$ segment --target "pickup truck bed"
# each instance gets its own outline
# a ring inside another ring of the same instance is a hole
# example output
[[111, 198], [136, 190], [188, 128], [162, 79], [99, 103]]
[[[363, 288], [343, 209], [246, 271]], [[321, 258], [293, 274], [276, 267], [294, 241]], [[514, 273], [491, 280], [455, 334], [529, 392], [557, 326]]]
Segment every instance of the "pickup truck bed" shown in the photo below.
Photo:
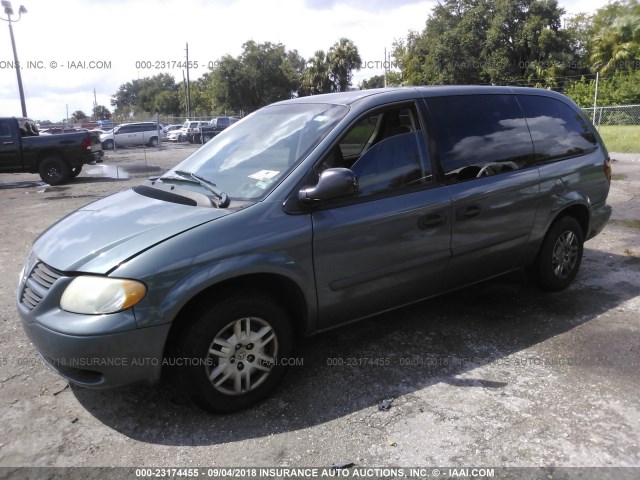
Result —
[[32, 120], [24, 118], [6, 117], [0, 119], [0, 173], [15, 173], [20, 172], [39, 173], [43, 181], [52, 185], [59, 185], [78, 175], [84, 165], [102, 161], [102, 151], [99, 136], [94, 135], [90, 132], [84, 132], [50, 135], [39, 135], [36, 127]]

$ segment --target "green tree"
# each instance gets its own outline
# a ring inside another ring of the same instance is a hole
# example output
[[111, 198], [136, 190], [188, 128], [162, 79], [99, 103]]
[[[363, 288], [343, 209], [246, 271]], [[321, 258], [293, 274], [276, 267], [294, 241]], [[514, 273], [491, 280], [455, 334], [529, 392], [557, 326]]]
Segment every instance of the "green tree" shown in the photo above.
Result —
[[359, 84], [359, 88], [362, 90], [368, 89], [381, 88], [385, 87], [385, 82], [384, 75], [376, 75], [368, 79], [364, 80]]
[[402, 68], [403, 79], [407, 84], [434, 83], [446, 84], [475, 83], [516, 83], [528, 77], [541, 76], [542, 70], [554, 66], [553, 74], [563, 73], [562, 68], [571, 54], [566, 36], [561, 30], [560, 16], [564, 13], [555, 0], [446, 0], [434, 7], [422, 33], [410, 32], [405, 40], [396, 43], [394, 53]]
[[323, 50], [318, 50], [311, 59], [307, 60], [306, 67], [301, 74], [301, 86], [298, 90], [298, 96], [312, 95], [326, 93], [330, 93], [333, 89], [333, 84], [330, 78], [329, 66], [327, 56]]
[[179, 116], [180, 110], [180, 103], [177, 89], [175, 90], [167, 90], [159, 91], [155, 96], [153, 100], [153, 107], [151, 111], [168, 115]]
[[329, 65], [329, 75], [332, 82], [334, 91], [345, 91], [351, 86], [352, 82], [353, 71], [361, 69], [362, 61], [357, 48], [351, 40], [343, 37], [338, 40], [329, 50], [327, 54], [327, 61]]
[[211, 91], [213, 102], [213, 108], [243, 109], [251, 111], [270, 103], [292, 97], [294, 92], [300, 87], [300, 79], [301, 57], [294, 51], [289, 53], [282, 43], [275, 44], [270, 42], [260, 43], [249, 41], [243, 45], [243, 51], [240, 56], [235, 58], [229, 55], [223, 56], [217, 67], [212, 70], [211, 81]]
[[87, 119], [88, 117], [83, 111], [79, 110], [74, 112], [73, 113], [70, 119], [71, 123], [80, 123]]
[[[377, 88], [381, 88], [385, 87], [385, 75], [376, 75], [368, 79], [364, 80], [358, 85], [361, 90], [368, 89]], [[402, 86], [402, 77], [401, 73], [392, 71], [388, 71], [386, 75], [387, 77], [386, 82], [386, 86], [389, 87]]]
[[157, 113], [175, 115], [178, 111], [180, 103], [179, 98], [179, 88], [171, 74], [161, 73], [152, 77], [147, 77], [122, 84], [112, 97], [111, 103], [115, 108], [114, 117], [123, 120], [146, 113], [151, 114]]
[[190, 110], [192, 116], [207, 116], [219, 113], [214, 110], [214, 102], [211, 89], [211, 73], [207, 73], [190, 84], [190, 95], [191, 99]]
[[111, 117], [111, 113], [108, 108], [102, 105], [96, 105], [93, 110], [93, 118], [97, 120], [100, 119], [110, 119]]
[[[140, 80], [139, 85], [139, 90], [136, 105], [146, 112], [166, 114], [173, 114], [177, 112], [177, 106], [178, 98], [177, 96], [178, 88], [172, 75], [165, 73], [161, 73], [152, 77], [147, 77]], [[162, 95], [162, 100], [157, 98]]]
[[[568, 16], [565, 22], [564, 32], [567, 38], [569, 49], [579, 60], [581, 64], [588, 60], [590, 53], [590, 44], [591, 40], [595, 34], [594, 29], [594, 22], [593, 15], [585, 13]], [[590, 65], [584, 64], [588, 67]]]
[[137, 104], [138, 100], [138, 96], [140, 89], [140, 80], [138, 79], [121, 85], [112, 97], [111, 104], [117, 112], [120, 112], [133, 109]]
[[637, 14], [630, 11], [628, 14], [615, 18], [610, 25], [602, 28], [595, 36], [591, 53], [592, 68], [604, 74], [608, 74], [617, 71], [629, 71], [637, 68], [640, 63], [640, 7]]
[[[621, 72], [609, 77], [601, 78], [598, 84], [598, 106], [607, 106], [636, 104], [640, 104], [640, 69], [632, 72]], [[595, 79], [586, 80], [583, 76], [580, 81], [570, 82], [563, 92], [581, 107], [592, 107], [594, 102], [595, 84]]]

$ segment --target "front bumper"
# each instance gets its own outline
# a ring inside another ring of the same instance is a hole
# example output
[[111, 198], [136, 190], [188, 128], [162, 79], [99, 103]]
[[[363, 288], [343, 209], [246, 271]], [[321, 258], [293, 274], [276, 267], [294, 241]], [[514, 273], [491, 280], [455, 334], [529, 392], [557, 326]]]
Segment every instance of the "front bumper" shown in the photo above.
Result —
[[155, 383], [160, 377], [166, 339], [171, 325], [164, 324], [139, 329], [132, 309], [107, 315], [85, 315], [70, 313], [60, 309], [60, 297], [73, 278], [41, 262], [32, 253], [26, 261], [22, 279], [17, 291], [16, 306], [25, 332], [48, 366], [72, 383], [93, 388], [109, 388], [138, 383]]
[[86, 336], [69, 335], [51, 330], [35, 322], [28, 322], [23, 317], [22, 321], [25, 332], [47, 365], [60, 375], [72, 383], [91, 388], [104, 389], [139, 383], [153, 384], [159, 380], [162, 368], [164, 347], [170, 325], [168, 324], [111, 334]]

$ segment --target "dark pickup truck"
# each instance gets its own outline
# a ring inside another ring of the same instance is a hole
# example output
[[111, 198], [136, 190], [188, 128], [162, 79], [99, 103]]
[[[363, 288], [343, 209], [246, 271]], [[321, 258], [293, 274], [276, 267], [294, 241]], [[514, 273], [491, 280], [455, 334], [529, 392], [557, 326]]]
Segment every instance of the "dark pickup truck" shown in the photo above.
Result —
[[206, 143], [222, 131], [239, 120], [237, 117], [232, 117], [222, 116], [213, 118], [208, 125], [203, 125], [199, 128], [194, 129], [193, 133], [187, 133], [187, 138], [190, 143]]
[[6, 117], [0, 119], [0, 173], [16, 173], [20, 172], [39, 173], [42, 180], [51, 185], [59, 185], [78, 175], [82, 169], [83, 165], [102, 161], [102, 151], [99, 136], [86, 132], [69, 133], [53, 135], [40, 135], [34, 122], [26, 118]]

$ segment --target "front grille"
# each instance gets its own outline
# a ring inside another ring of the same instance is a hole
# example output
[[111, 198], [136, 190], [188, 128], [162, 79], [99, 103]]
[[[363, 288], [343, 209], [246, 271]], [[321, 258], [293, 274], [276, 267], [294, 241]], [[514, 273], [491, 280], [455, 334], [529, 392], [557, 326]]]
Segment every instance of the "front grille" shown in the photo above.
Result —
[[62, 273], [39, 261], [33, 269], [31, 273], [26, 280], [24, 285], [21, 299], [21, 303], [32, 311], [43, 299], [55, 281], [61, 277]]

